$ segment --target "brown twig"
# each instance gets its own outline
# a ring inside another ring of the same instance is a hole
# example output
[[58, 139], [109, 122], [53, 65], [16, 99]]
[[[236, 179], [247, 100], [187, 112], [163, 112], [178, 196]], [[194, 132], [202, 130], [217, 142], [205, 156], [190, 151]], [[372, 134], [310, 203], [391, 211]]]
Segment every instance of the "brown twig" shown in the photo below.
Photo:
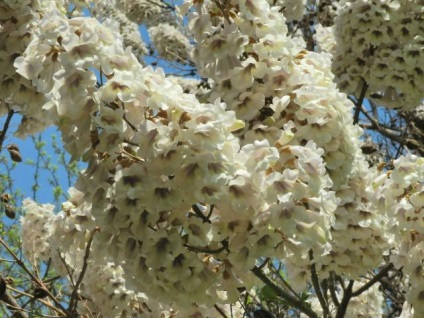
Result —
[[317, 297], [320, 303], [323, 310], [323, 317], [328, 318], [326, 317], [330, 317], [329, 308], [328, 309], [328, 304], [322, 293], [321, 287], [319, 281], [317, 273], [312, 250], [309, 250], [308, 255], [309, 255], [309, 259], [311, 263], [310, 267], [311, 273], [312, 283]]
[[343, 297], [339, 307], [337, 311], [336, 318], [342, 318], [345, 316], [348, 304], [349, 304], [350, 300], [352, 297], [352, 292], [354, 281], [352, 280], [350, 280], [348, 285], [344, 290]]
[[82, 282], [88, 266], [88, 259], [90, 255], [90, 251], [92, 243], [94, 238], [94, 234], [99, 231], [98, 227], [92, 231], [88, 240], [83, 259], [83, 263], [81, 271], [79, 276], [76, 282], [71, 295], [70, 303], [68, 309], [72, 314], [75, 310], [77, 304], [78, 294], [78, 289]]
[[16, 255], [4, 241], [0, 237], [0, 242], [12, 256], [15, 260], [18, 265], [30, 276], [33, 282], [37, 284], [40, 288], [44, 289], [47, 294], [47, 295], [56, 305], [61, 311], [62, 309], [62, 314], [68, 316], [66, 317], [71, 317], [69, 316], [67, 311], [64, 307], [48, 289], [41, 280], [34, 275], [26, 266], [22, 260]]
[[385, 266], [385, 267], [381, 269], [379, 273], [376, 275], [364, 285], [354, 292], [352, 292], [352, 297], [356, 297], [358, 296], [367, 290], [373, 285], [376, 283], [390, 271], [394, 266], [392, 263], [390, 263]]
[[7, 289], [0, 295], [0, 301], [4, 303], [5, 303], [6, 307], [12, 312], [12, 316], [18, 318], [27, 318], [29, 317], [25, 311], [21, 308], [15, 299]]
[[8, 112], [8, 113], [7, 117], [3, 126], [3, 129], [0, 133], [0, 152], [2, 151], [3, 147], [4, 140], [8, 129], [12, 118], [15, 112], [11, 109]]
[[259, 268], [255, 266], [251, 271], [263, 282], [276, 293], [277, 296], [283, 299], [289, 303], [289, 304], [298, 309], [309, 317], [312, 318], [318, 318], [318, 316], [310, 307], [306, 302], [299, 300], [272, 282]]
[[334, 304], [336, 307], [337, 309], [340, 305], [340, 303], [339, 301], [336, 293], [335, 286], [334, 272], [331, 272], [330, 274], [329, 283], [329, 287], [331, 299], [332, 299]]
[[355, 104], [356, 108], [355, 107], [355, 112], [353, 118], [353, 125], [358, 124], [359, 120], [359, 115], [361, 111], [363, 102], [365, 97], [366, 92], [369, 86], [368, 86], [367, 82], [363, 79], [362, 80], [362, 87], [359, 98]]
[[219, 308], [215, 303], [214, 307], [220, 314], [222, 317], [227, 318], [228, 318], [226, 314], [225, 314], [221, 308]]

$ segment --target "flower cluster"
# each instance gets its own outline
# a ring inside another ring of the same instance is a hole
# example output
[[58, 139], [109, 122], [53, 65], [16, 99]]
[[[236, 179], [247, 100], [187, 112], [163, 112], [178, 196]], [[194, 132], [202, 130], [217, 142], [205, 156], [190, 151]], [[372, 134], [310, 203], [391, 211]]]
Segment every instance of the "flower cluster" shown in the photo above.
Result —
[[1, 11], [0, 22], [0, 70], [1, 68], [0, 81], [0, 114], [3, 115], [11, 110], [23, 113], [22, 122], [17, 130], [17, 135], [23, 137], [40, 131], [50, 124], [49, 120], [45, 116], [40, 110], [40, 105], [44, 104], [47, 100], [43, 94], [35, 89], [29, 80], [18, 74], [13, 66], [13, 62], [17, 56], [21, 55], [28, 45], [31, 39], [31, 33], [35, 32], [34, 25], [27, 21], [37, 20], [40, 14], [46, 5], [37, 2], [32, 5], [32, 1], [4, 1], [0, 6]]
[[21, 220], [22, 226], [22, 231], [23, 251], [31, 262], [35, 264], [42, 260], [48, 259], [50, 252], [50, 246], [47, 238], [51, 236], [53, 231], [51, 221], [54, 216], [53, 209], [54, 211], [54, 206], [49, 204], [39, 206], [36, 203], [29, 199], [25, 199], [23, 203], [23, 207], [26, 212], [25, 217]]
[[401, 157], [393, 162], [393, 169], [386, 174], [384, 174], [374, 180], [370, 187], [375, 193], [374, 201], [376, 206], [387, 215], [388, 227], [393, 236], [392, 245], [397, 252], [391, 256], [391, 260], [397, 268], [403, 267], [403, 272], [409, 276], [409, 286], [405, 295], [407, 300], [414, 308], [415, 314], [424, 314], [424, 309], [422, 299], [424, 281], [422, 273], [424, 269], [423, 265], [424, 257], [424, 186], [422, 182], [424, 179], [424, 158], [411, 155], [405, 157]]
[[189, 58], [189, 52], [191, 47], [188, 38], [179, 30], [174, 26], [167, 23], [161, 23], [157, 25], [149, 28], [149, 34], [152, 41], [154, 45], [160, 56], [167, 60], [171, 61], [186, 62]]
[[130, 20], [126, 14], [114, 6], [105, 5], [100, 2], [98, 5], [99, 9], [99, 13], [97, 15], [106, 18], [110, 18], [118, 22], [120, 28], [120, 32], [123, 38], [124, 46], [132, 48], [132, 51], [139, 61], [141, 61], [143, 56], [147, 53], [147, 50], [139, 32], [139, 27], [137, 23]]
[[408, 110], [415, 108], [423, 99], [424, 85], [424, 67], [423, 40], [424, 32], [421, 27], [424, 10], [423, 0], [416, 0], [401, 2], [394, 0], [365, 0], [351, 1], [345, 0], [340, 3], [341, 7], [336, 18], [334, 30], [337, 43], [337, 47], [334, 57], [333, 70], [337, 77], [339, 87], [344, 91], [350, 94], [359, 92], [363, 89], [364, 85], [368, 85], [367, 96], [378, 104], [390, 107], [396, 107]]
[[[359, 143], [360, 129], [352, 124], [352, 103], [335, 87], [329, 54], [308, 52], [302, 39], [289, 37], [285, 19], [279, 6], [270, 6], [267, 0], [207, 1], [186, 2], [180, 9], [181, 14], [189, 13], [189, 26], [196, 42], [192, 56], [201, 75], [209, 79], [210, 91], [202, 97], [204, 104], [192, 93], [192, 82], [182, 88], [175, 78], [167, 78], [162, 70], [143, 67], [130, 49], [124, 47], [117, 22], [83, 17], [68, 18], [61, 2], [38, 1], [19, 4], [19, 10], [31, 23], [5, 17], [0, 33], [6, 40], [0, 46], [6, 59], [14, 59], [15, 70], [9, 65], [2, 74], [3, 84], [9, 77], [24, 82], [34, 93], [45, 98], [21, 103], [16, 88], [7, 90], [1, 98], [9, 105], [18, 105], [24, 117], [38, 111], [43, 125], [54, 123], [60, 128], [66, 149], [73, 157], [85, 159], [89, 164], [79, 178], [61, 212], [54, 216], [51, 206], [39, 206], [28, 200], [25, 204], [27, 213], [23, 220], [24, 249], [32, 261], [50, 259], [58, 272], [67, 275], [66, 267], [72, 267], [76, 276], [81, 274], [84, 262], [89, 265], [80, 292], [87, 300], [86, 306], [91, 312], [116, 316], [208, 316], [215, 305], [225, 310], [240, 297], [240, 289], [252, 287], [256, 282], [251, 270], [260, 258], [280, 258], [287, 264], [288, 275], [300, 290], [306, 286], [312, 263], [322, 279], [334, 272], [344, 278], [355, 279], [381, 263], [389, 246], [399, 250], [393, 261], [410, 275], [411, 289], [406, 296], [416, 312], [421, 312], [418, 300], [423, 285], [422, 278], [416, 278], [422, 259], [424, 161], [412, 156], [395, 161], [391, 174], [368, 168]], [[171, 24], [151, 24], [149, 30], [158, 52], [170, 59], [187, 59], [188, 41], [174, 32], [170, 38]], [[134, 12], [149, 20], [156, 8], [146, 6], [147, 1], [125, 1], [109, 4], [119, 9], [121, 27]], [[361, 297], [350, 305], [354, 316], [366, 308], [373, 315], [378, 315], [380, 296], [367, 299]], [[341, 16], [358, 17], [365, 1], [342, 2]], [[402, 15], [395, 1], [373, 1], [380, 13]], [[8, 37], [21, 27], [32, 34], [23, 44]], [[375, 43], [370, 59], [381, 46]], [[408, 61], [418, 68], [417, 59]], [[281, 1], [286, 7], [292, 1]], [[300, 8], [306, 2], [296, 1]]]
[[[351, 300], [348, 305], [344, 317], [349, 318], [359, 318], [357, 317], [366, 318], [383, 317], [384, 312], [382, 307], [384, 299], [382, 292], [379, 289], [379, 284], [374, 284], [371, 288], [367, 289], [367, 290]], [[316, 313], [322, 315], [322, 308], [315, 294], [308, 301]], [[329, 294], [327, 295], [327, 299], [330, 300], [329, 308], [331, 312], [335, 311], [337, 306], [333, 303], [333, 299]], [[360, 288], [367, 282], [365, 279], [361, 279], [358, 284], [353, 285], [356, 290]], [[340, 300], [342, 295], [340, 291], [336, 291], [335, 296]], [[301, 318], [305, 318], [308, 316], [301, 314]]]

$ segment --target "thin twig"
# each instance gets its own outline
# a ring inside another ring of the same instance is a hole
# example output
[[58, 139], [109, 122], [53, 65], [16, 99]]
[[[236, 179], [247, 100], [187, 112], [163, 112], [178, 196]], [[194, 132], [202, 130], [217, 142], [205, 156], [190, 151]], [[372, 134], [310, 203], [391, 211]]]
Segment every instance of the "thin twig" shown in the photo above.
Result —
[[8, 113], [7, 117], [3, 126], [3, 129], [0, 133], [0, 152], [2, 151], [3, 147], [4, 140], [8, 129], [12, 118], [15, 112], [11, 109], [8, 112]]
[[348, 285], [344, 290], [344, 292], [342, 300], [340, 305], [337, 311], [336, 318], [343, 318], [345, 315], [347, 308], [348, 305], [352, 296], [352, 292], [354, 281], [352, 280], [350, 280]]
[[359, 120], [359, 116], [362, 106], [365, 96], [367, 90], [369, 86], [368, 85], [366, 81], [362, 78], [362, 87], [359, 98], [356, 103], [356, 106], [354, 115], [353, 120], [353, 125], [358, 124]]
[[332, 299], [334, 304], [336, 307], [337, 309], [340, 305], [340, 303], [339, 301], [336, 293], [335, 286], [334, 272], [331, 272], [330, 275], [329, 281], [329, 285], [330, 295]]
[[284, 285], [288, 290], [292, 292], [292, 294], [300, 300], [301, 300], [301, 298], [290, 285], [279, 273], [280, 269], [275, 268], [274, 264], [271, 264], [272, 267], [271, 267], [273, 271], [276, 276]]
[[69, 310], [72, 313], [76, 307], [77, 303], [78, 289], [82, 282], [88, 266], [88, 259], [90, 255], [90, 251], [92, 243], [94, 238], [94, 234], [99, 231], [98, 227], [92, 231], [88, 240], [83, 259], [83, 263], [81, 271], [76, 283], [74, 287], [72, 292], [70, 301]]
[[221, 308], [219, 308], [215, 303], [214, 307], [220, 314], [222, 317], [227, 318], [228, 318], [226, 314], [225, 314]]
[[323, 310], [323, 316], [326, 317], [330, 317], [329, 311], [328, 304], [324, 297], [323, 296], [322, 292], [317, 273], [312, 250], [309, 250], [308, 255], [309, 255], [309, 259], [311, 263], [310, 267], [311, 273], [312, 283], [315, 290], [315, 292]]
[[390, 263], [385, 266], [385, 267], [381, 269], [379, 273], [376, 275], [364, 285], [354, 292], [352, 292], [352, 297], [357, 297], [368, 289], [373, 285], [376, 283], [390, 271], [395, 266], [391, 263]]
[[208, 217], [203, 214], [199, 207], [195, 204], [191, 206], [193, 207], [192, 208], [196, 215], [196, 216], [200, 217], [203, 221], [203, 222], [207, 223], [211, 223], [211, 222]]
[[40, 298], [35, 298], [34, 295], [30, 294], [15, 288], [8, 286], [8, 290], [9, 289], [14, 292], [30, 298], [42, 303], [44, 305], [57, 312], [58, 314], [63, 316], [64, 314], [63, 312], [49, 302], [44, 300]]
[[27, 318], [29, 317], [25, 311], [21, 308], [15, 299], [7, 289], [0, 295], [0, 301], [4, 303], [8, 309], [12, 312], [12, 316], [18, 318]]
[[26, 266], [22, 260], [16, 255], [4, 241], [0, 237], [0, 242], [12, 256], [20, 267], [24, 270], [39, 287], [44, 289], [48, 296], [63, 312], [63, 313], [67, 313], [67, 311], [64, 307], [56, 298], [46, 287], [42, 281], [35, 276], [33, 274]]
[[309, 317], [312, 318], [318, 318], [318, 315], [312, 310], [308, 304], [303, 301], [298, 300], [298, 299], [291, 295], [281, 288], [272, 282], [259, 268], [255, 266], [251, 271], [263, 282], [276, 293], [277, 296], [280, 297], [289, 303], [289, 304], [298, 309]]

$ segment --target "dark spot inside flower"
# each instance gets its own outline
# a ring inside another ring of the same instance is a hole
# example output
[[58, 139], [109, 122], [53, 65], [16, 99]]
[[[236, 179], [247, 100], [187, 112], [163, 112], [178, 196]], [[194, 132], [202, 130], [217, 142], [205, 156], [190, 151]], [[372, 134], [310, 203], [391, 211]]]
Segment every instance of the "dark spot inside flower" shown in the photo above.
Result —
[[237, 186], [233, 185], [229, 187], [229, 192], [233, 194], [236, 198], [238, 198], [243, 196], [243, 192], [241, 188]]
[[422, 265], [418, 265], [415, 269], [415, 276], [420, 277], [422, 277], [422, 272], [423, 268]]
[[414, 70], [417, 75], [422, 76], [424, 73], [422, 69], [418, 67], [415, 67]]
[[405, 27], [404, 26], [401, 30], [403, 36], [408, 36], [409, 34], [409, 30]]
[[364, 13], [370, 10], [371, 9], [371, 5], [370, 4], [366, 4], [358, 8], [358, 12], [363, 13]]
[[110, 208], [107, 212], [107, 217], [109, 221], [112, 220], [114, 220], [116, 215], [117, 215], [118, 211], [118, 209], [114, 206]]
[[231, 90], [232, 88], [231, 80], [229, 79], [228, 79], [222, 82], [223, 89], [224, 88]]
[[398, 81], [403, 81], [404, 80], [403, 77], [397, 75], [393, 75], [391, 76], [393, 80]]
[[407, 56], [412, 57], [416, 57], [420, 55], [420, 51], [416, 50], [411, 50], [406, 52]]
[[121, 84], [117, 82], [113, 81], [111, 84], [112, 89], [115, 90], [125, 90], [130, 88], [127, 85]]
[[359, 58], [358, 59], [357, 57], [356, 62], [359, 66], [363, 66], [367, 63], [365, 61]]
[[289, 219], [291, 218], [293, 214], [293, 210], [286, 208], [284, 208], [280, 211], [279, 216], [279, 217], [285, 219]]
[[374, 30], [373, 32], [372, 30], [372, 34], [377, 38], [381, 37], [383, 34], [382, 32], [378, 30]]
[[130, 254], [134, 253], [136, 248], [137, 244], [136, 240], [135, 240], [131, 238], [129, 238], [126, 243], [126, 251]]
[[383, 63], [379, 63], [377, 66], [378, 69], [383, 70], [387, 69], [389, 67], [387, 65]]
[[137, 183], [141, 181], [140, 177], [138, 176], [132, 176], [128, 175], [130, 176], [123, 176], [122, 180], [123, 180], [124, 185], [131, 185], [129, 186], [134, 187]]
[[424, 290], [423, 290], [419, 292], [418, 296], [418, 300], [423, 301], [424, 301]]
[[163, 253], [166, 252], [168, 246], [170, 242], [169, 241], [167, 238], [161, 238], [156, 244], [156, 249], [159, 253]]
[[285, 82], [286, 81], [286, 77], [283, 75], [282, 74], [275, 76], [272, 80], [273, 84], [279, 87], [282, 86]]
[[215, 39], [211, 42], [210, 47], [213, 49], [219, 50], [223, 48], [222, 47], [226, 44], [226, 41], [222, 39], [218, 38], [216, 39]]
[[89, 218], [85, 215], [79, 215], [75, 217], [75, 218], [77, 222], [77, 223], [81, 224], [88, 221]]
[[148, 220], [149, 212], [145, 210], [141, 213], [140, 218], [140, 220], [142, 224], [147, 224]]
[[155, 188], [154, 193], [157, 197], [158, 196], [163, 199], [167, 198], [171, 193], [171, 189], [169, 187], [167, 188]]
[[127, 198], [126, 199], [125, 201], [126, 205], [134, 207], [137, 205], [137, 199], [133, 199]]
[[196, 171], [199, 167], [197, 163], [192, 163], [194, 164], [189, 164], [188, 166], [184, 168], [184, 173], [185, 171], [186, 176], [190, 178], [193, 177]]
[[203, 187], [201, 191], [203, 195], [204, 194], [210, 196], [215, 195], [213, 194], [217, 192], [217, 190], [215, 188], [206, 186], [204, 187]]
[[208, 170], [213, 172], [214, 173], [219, 173], [223, 171], [224, 169], [223, 170], [223, 166], [222, 164], [218, 162], [213, 162], [215, 163], [208, 163]]
[[199, 235], [203, 232], [202, 231], [201, 227], [196, 224], [190, 224], [188, 227], [194, 236], [201, 236]]
[[260, 247], [261, 245], [264, 246], [268, 245], [268, 243], [270, 240], [270, 236], [268, 235], [264, 235], [264, 236], [260, 238], [257, 242], [257, 243]]
[[144, 257], [140, 257], [138, 264], [138, 266], [140, 269], [140, 270], [144, 272], [148, 270], [148, 267], [146, 265], [146, 259]]
[[228, 228], [230, 231], [234, 231], [235, 229], [240, 223], [238, 220], [235, 220], [228, 223]]
[[174, 259], [172, 264], [174, 268], [176, 267], [181, 268], [183, 267], [184, 259], [185, 261], [185, 256], [182, 254], [180, 254]]

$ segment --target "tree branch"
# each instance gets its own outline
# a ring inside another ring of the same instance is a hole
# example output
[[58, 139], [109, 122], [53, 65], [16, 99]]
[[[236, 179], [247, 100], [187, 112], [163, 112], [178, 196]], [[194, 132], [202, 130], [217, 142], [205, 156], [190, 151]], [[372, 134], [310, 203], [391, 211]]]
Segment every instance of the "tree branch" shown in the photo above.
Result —
[[7, 117], [3, 126], [3, 129], [0, 134], [0, 152], [2, 151], [3, 147], [4, 140], [8, 129], [12, 118], [15, 112], [13, 110], [9, 110]]
[[73, 313], [75, 309], [77, 304], [78, 292], [79, 287], [82, 282], [88, 266], [88, 260], [90, 253], [91, 246], [94, 238], [94, 234], [99, 231], [98, 227], [92, 231], [88, 240], [83, 259], [83, 263], [81, 271], [71, 295], [70, 303], [68, 309], [71, 313]]
[[5, 303], [7, 308], [12, 312], [12, 316], [18, 318], [29, 318], [29, 317], [26, 312], [22, 309], [14, 298], [11, 294], [6, 288], [4, 292], [0, 295], [0, 300], [4, 303]]
[[350, 280], [348, 285], [344, 290], [343, 298], [341, 303], [337, 311], [336, 318], [343, 318], [345, 315], [349, 302], [352, 297], [352, 292], [354, 281], [352, 280]]
[[356, 297], [363, 293], [364, 292], [369, 288], [376, 283], [390, 271], [395, 266], [391, 263], [390, 263], [385, 266], [385, 267], [381, 269], [379, 273], [376, 275], [364, 285], [354, 292], [352, 292], [352, 297]]
[[251, 271], [253, 272], [256, 277], [257, 277], [275, 292], [278, 296], [282, 298], [294, 307], [298, 308], [302, 312], [311, 318], [318, 318], [318, 316], [311, 308], [308, 304], [303, 301], [299, 300], [272, 282], [259, 268], [255, 266]]
[[[12, 256], [20, 267], [31, 277], [32, 281], [38, 285], [41, 288], [45, 290], [49, 298], [55, 303], [57, 307], [61, 309], [64, 314], [68, 312], [67, 311], [64, 307], [48, 289], [41, 280], [36, 277], [26, 266], [24, 263], [10, 248], [3, 240], [4, 239], [0, 238], [0, 244], [4, 246], [6, 249]], [[70, 314], [66, 316], [70, 317]]]
[[362, 77], [362, 86], [359, 98], [355, 104], [356, 105], [355, 112], [353, 118], [353, 125], [358, 124], [359, 120], [359, 116], [362, 106], [365, 96], [367, 90], [369, 86], [368, 85], [364, 79]]
[[314, 262], [313, 251], [309, 249], [308, 255], [309, 253], [309, 258], [311, 262], [310, 268], [311, 272], [312, 283], [317, 297], [323, 310], [323, 317], [328, 318], [326, 317], [330, 317], [329, 311], [328, 304], [323, 295], [316, 270], [316, 267]]

